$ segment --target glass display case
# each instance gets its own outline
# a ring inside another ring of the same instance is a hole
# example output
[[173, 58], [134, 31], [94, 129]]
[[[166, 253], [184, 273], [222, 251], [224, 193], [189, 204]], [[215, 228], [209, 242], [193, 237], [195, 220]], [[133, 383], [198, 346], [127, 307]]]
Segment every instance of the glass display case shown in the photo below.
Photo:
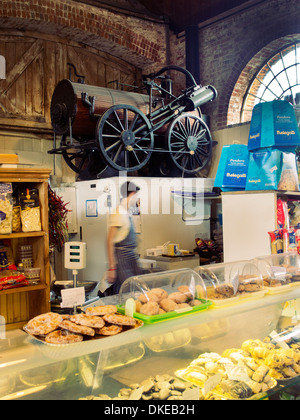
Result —
[[[0, 399], [63, 400], [94, 399], [135, 400], [154, 401], [235, 399], [296, 398], [300, 397], [300, 314], [300, 287], [291, 287], [276, 294], [265, 294], [261, 299], [241, 299], [233, 304], [219, 307], [210, 305], [198, 312], [190, 312], [181, 316], [150, 323], [115, 336], [66, 345], [50, 345], [37, 340], [22, 330], [0, 331]], [[201, 287], [206, 290], [198, 276], [193, 274], [195, 287], [199, 279]], [[171, 288], [189, 285], [185, 282], [173, 283]], [[152, 283], [150, 287], [163, 288], [163, 283]], [[140, 291], [140, 287], [133, 286], [135, 291]]]
[[118, 308], [121, 313], [127, 313], [142, 321], [146, 324], [160, 322], [205, 310], [212, 304], [207, 300], [207, 296], [205, 283], [201, 276], [193, 270], [189, 269], [178, 269], [145, 275], [135, 276], [126, 280], [121, 287], [119, 295], [119, 304]]
[[207, 293], [207, 297], [213, 304], [216, 307], [237, 303], [243, 299], [257, 299], [263, 297], [266, 292], [263, 281], [263, 275], [259, 266], [255, 261], [237, 261], [239, 262], [218, 264], [206, 266], [198, 266], [195, 270], [200, 276], [203, 279]]

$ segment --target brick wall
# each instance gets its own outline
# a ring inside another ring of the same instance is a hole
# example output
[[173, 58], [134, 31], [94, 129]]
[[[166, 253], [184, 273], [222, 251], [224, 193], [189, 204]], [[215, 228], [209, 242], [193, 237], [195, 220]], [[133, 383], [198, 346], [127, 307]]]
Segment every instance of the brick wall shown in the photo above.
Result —
[[212, 26], [200, 30], [200, 69], [204, 83], [213, 83], [219, 91], [219, 98], [216, 104], [211, 104], [208, 108], [216, 129], [222, 129], [228, 124], [239, 122], [239, 113], [241, 108], [242, 100], [251, 79], [268, 57], [277, 51], [278, 47], [295, 39], [300, 40], [300, 2], [296, 0], [269, 0], [249, 9]]
[[[217, 100], [203, 107], [203, 111], [209, 114], [211, 118], [211, 126], [213, 130], [220, 130], [231, 124], [240, 123], [240, 112], [244, 95], [252, 78], [268, 57], [272, 56], [278, 49], [294, 41], [300, 41], [300, 0], [267, 0], [248, 9], [233, 15], [213, 24], [200, 28], [199, 34], [200, 49], [199, 53], [201, 84], [212, 84], [217, 88], [219, 95]], [[177, 38], [174, 34], [172, 41], [173, 50], [172, 57], [181, 59], [181, 65], [185, 65], [184, 60], [184, 39], [181, 35]]]
[[165, 63], [166, 51], [166, 35], [165, 26], [157, 23], [115, 13], [102, 9], [70, 0], [20, 0], [8, 1], [2, 0], [0, 4], [0, 28], [5, 28], [38, 32], [70, 39], [109, 53], [127, 61], [143, 69], [156, 63]]

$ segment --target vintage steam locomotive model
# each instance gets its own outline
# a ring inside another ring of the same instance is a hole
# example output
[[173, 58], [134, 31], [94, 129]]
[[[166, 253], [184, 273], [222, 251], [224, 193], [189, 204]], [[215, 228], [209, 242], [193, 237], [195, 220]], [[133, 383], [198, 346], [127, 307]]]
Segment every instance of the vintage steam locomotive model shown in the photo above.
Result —
[[[69, 167], [79, 174], [89, 165], [97, 163], [95, 177], [101, 177], [101, 173], [108, 168], [129, 173], [137, 172], [146, 166], [154, 152], [167, 154], [174, 166], [183, 174], [196, 174], [207, 166], [211, 159], [212, 147], [212, 139], [208, 125], [204, 122], [200, 108], [204, 104], [217, 98], [216, 89], [212, 86], [199, 86], [190, 72], [178, 66], [166, 66], [156, 73], [142, 77], [145, 94], [128, 91], [85, 85], [82, 75], [76, 83], [67, 78], [59, 82], [54, 91], [51, 103], [51, 119], [54, 132], [54, 148], [47, 153], [62, 155]], [[188, 87], [178, 96], [173, 95], [172, 82], [168, 74], [162, 75], [172, 70], [179, 71], [185, 75]], [[57, 146], [57, 136], [61, 136], [59, 148]]]

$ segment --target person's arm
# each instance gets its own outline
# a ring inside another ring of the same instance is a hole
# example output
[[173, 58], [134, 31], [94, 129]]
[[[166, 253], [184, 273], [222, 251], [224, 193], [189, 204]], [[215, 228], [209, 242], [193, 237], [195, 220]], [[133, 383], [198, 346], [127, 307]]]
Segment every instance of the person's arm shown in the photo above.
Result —
[[116, 265], [114, 249], [114, 239], [117, 233], [118, 228], [114, 226], [110, 226], [108, 230], [107, 241], [107, 250], [109, 267], [107, 273], [107, 281], [113, 284], [116, 278]]

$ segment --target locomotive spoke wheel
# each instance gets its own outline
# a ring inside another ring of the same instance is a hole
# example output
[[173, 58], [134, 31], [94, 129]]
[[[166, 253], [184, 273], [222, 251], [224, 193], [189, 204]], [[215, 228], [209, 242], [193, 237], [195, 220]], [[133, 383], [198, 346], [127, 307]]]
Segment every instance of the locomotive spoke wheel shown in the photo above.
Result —
[[99, 149], [105, 161], [112, 167], [120, 171], [132, 172], [141, 169], [149, 160], [152, 153], [154, 142], [154, 136], [151, 130], [151, 123], [145, 115], [135, 107], [128, 105], [115, 105], [108, 109], [99, 120], [97, 128], [97, 136]]
[[171, 124], [168, 131], [168, 149], [172, 159], [176, 166], [183, 171], [190, 174], [194, 174], [205, 168], [211, 159], [212, 149], [212, 139], [209, 129], [202, 119], [192, 114], [184, 114], [175, 118]]
[[73, 139], [73, 146], [68, 147], [67, 139], [67, 135], [63, 135], [61, 142], [61, 147], [66, 147], [65, 150], [62, 150], [62, 155], [66, 163], [75, 173], [80, 174], [89, 169], [91, 165], [95, 166], [95, 162], [97, 162], [97, 173], [102, 172], [107, 166], [103, 161], [96, 147], [84, 147], [84, 143], [81, 143]]

